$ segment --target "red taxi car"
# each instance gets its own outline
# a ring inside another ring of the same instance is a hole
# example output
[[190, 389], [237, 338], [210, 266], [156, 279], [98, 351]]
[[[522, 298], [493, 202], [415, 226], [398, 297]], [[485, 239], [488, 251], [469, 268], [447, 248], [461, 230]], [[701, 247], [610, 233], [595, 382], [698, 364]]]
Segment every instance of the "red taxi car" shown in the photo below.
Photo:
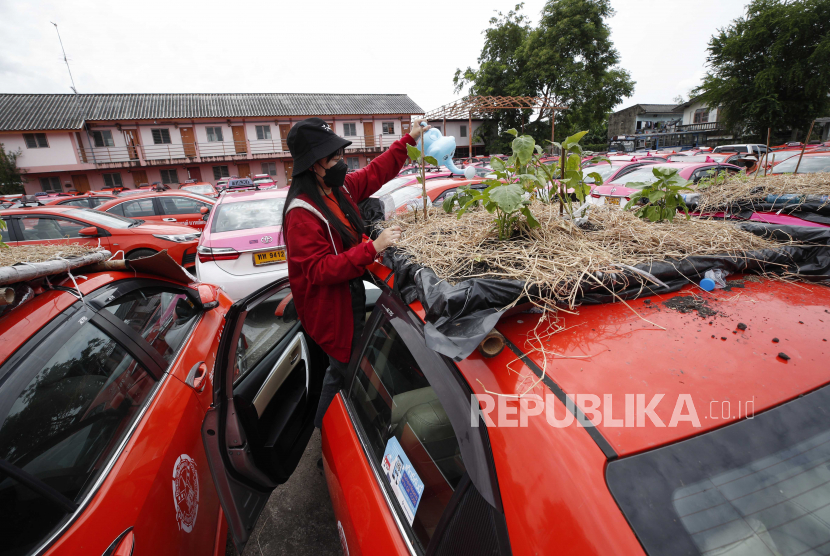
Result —
[[149, 256], [165, 249], [176, 262], [185, 266], [194, 266], [199, 235], [195, 229], [180, 226], [160, 225], [84, 208], [56, 206], [11, 209], [0, 211], [0, 216], [7, 226], [2, 232], [3, 241], [9, 246], [66, 243], [100, 246], [114, 253], [122, 251], [128, 259]]
[[96, 208], [104, 203], [117, 198], [116, 195], [103, 192], [90, 192], [69, 197], [60, 197], [48, 200], [43, 204], [47, 205], [70, 206], [85, 208]]
[[[443, 202], [447, 195], [452, 195], [456, 192], [458, 187], [467, 186], [484, 188], [483, 179], [477, 178], [470, 180], [462, 177], [456, 178], [445, 178], [427, 181], [427, 195], [434, 206], [440, 206]], [[409, 185], [398, 188], [384, 197], [390, 198], [396, 212], [401, 213], [423, 206], [422, 201], [423, 187], [419, 185]], [[377, 193], [373, 197], [378, 197]]]
[[214, 198], [218, 197], [218, 192], [214, 186], [207, 182], [199, 182], [194, 180], [192, 181], [188, 181], [181, 185], [179, 189], [186, 192], [199, 194], [207, 197]]
[[[285, 480], [298, 462], [311, 432], [326, 358], [313, 344], [307, 344], [284, 284], [268, 288], [234, 306], [219, 288], [131, 270], [124, 272], [85, 273], [77, 277], [78, 291], [71, 280], [55, 281], [23, 305], [0, 315], [0, 554], [165, 556], [224, 556], [228, 526], [210, 470], [221, 475], [225, 457], [265, 468], [255, 479], [273, 485]], [[229, 452], [215, 460], [210, 437], [228, 439], [227, 431], [205, 421], [214, 400], [226, 400], [229, 394], [244, 420], [250, 451]], [[227, 516], [232, 523], [259, 513], [260, 506], [247, 507], [242, 517]], [[231, 485], [250, 484], [250, 480], [232, 471]], [[220, 493], [230, 488], [223, 475], [219, 482]], [[165, 266], [164, 260], [152, 262], [153, 266]]]
[[141, 219], [149, 222], [177, 226], [186, 226], [200, 230], [204, 228], [205, 222], [202, 218], [201, 208], [205, 207], [212, 208], [217, 200], [198, 194], [177, 190], [161, 192], [148, 192], [115, 199], [98, 206], [97, 210], [128, 218]]

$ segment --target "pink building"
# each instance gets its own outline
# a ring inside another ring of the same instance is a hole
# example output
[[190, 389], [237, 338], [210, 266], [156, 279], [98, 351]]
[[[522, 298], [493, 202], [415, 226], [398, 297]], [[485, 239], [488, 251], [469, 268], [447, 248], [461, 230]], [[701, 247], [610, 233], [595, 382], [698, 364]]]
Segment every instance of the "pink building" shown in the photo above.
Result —
[[147, 183], [179, 184], [189, 178], [214, 183], [223, 177], [271, 174], [281, 186], [289, 184], [293, 162], [286, 143], [287, 134], [292, 125], [305, 118], [315, 116], [325, 119], [336, 133], [353, 142], [346, 154], [346, 161], [352, 169], [362, 167], [409, 130], [411, 118], [425, 112], [406, 95], [384, 94], [353, 95], [268, 93], [264, 94], [112, 94], [72, 95], [30, 95], [0, 94], [0, 141], [6, 151], [19, 151], [18, 165], [26, 175], [25, 193], [45, 191], [98, 190], [108, 186], [134, 187]]

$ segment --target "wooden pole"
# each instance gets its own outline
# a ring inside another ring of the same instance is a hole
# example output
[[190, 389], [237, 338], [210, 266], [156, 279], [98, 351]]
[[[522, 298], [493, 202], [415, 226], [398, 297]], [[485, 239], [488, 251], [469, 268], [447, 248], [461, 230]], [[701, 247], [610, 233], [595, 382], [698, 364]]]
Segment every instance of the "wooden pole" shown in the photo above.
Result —
[[[552, 108], [551, 121], [552, 130], [551, 131], [551, 142], [553, 143], [555, 140], [554, 134], [555, 128], [555, 113], [556, 109]], [[554, 147], [552, 143], [551, 148], [551, 155], [553, 155], [553, 151]]]
[[425, 175], [425, 163], [424, 159], [425, 153], [425, 147], [424, 134], [422, 129], [421, 138], [421, 142], [420, 163], [421, 167], [422, 189], [423, 210], [424, 222], [426, 222], [428, 216], [427, 213], [428, 196], [427, 195]]
[[472, 163], [473, 152], [472, 129], [472, 110], [468, 114], [468, 158], [470, 163]]
[[811, 125], [806, 139], [804, 143], [795, 169], [794, 174], [797, 174], [804, 152], [808, 143], [810, 139], [811, 135], [815, 123], [815, 119]]
[[[770, 138], [771, 128], [768, 128], [767, 146], [767, 150], [764, 154], [764, 174], [766, 177], [766, 163], [768, 159], [769, 146]], [[758, 169], [756, 172], [754, 179], [757, 180], [757, 178], [760, 172], [760, 165]], [[759, 158], [759, 164], [760, 162], [760, 156]]]

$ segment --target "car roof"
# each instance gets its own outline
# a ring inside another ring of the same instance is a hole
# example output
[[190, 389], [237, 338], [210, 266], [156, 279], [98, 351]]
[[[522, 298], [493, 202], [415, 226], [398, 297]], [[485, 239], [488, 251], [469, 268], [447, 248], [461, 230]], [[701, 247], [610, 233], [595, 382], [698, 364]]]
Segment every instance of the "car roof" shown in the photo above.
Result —
[[289, 189], [285, 188], [283, 189], [253, 190], [254, 189], [231, 192], [224, 192], [219, 198], [217, 204], [221, 204], [269, 198], [286, 197]]
[[77, 210], [83, 207], [55, 205], [30, 206], [7, 209], [0, 211], [0, 214], [24, 214], [34, 212], [45, 214], [60, 214], [66, 211], [73, 210]]
[[103, 210], [119, 204], [123, 202], [132, 201], [139, 199], [148, 198], [174, 196], [182, 196], [205, 202], [215, 203], [214, 199], [184, 190], [171, 190], [167, 191], [157, 192], [151, 191], [144, 193], [138, 193], [123, 197], [118, 197], [98, 206], [95, 210]]

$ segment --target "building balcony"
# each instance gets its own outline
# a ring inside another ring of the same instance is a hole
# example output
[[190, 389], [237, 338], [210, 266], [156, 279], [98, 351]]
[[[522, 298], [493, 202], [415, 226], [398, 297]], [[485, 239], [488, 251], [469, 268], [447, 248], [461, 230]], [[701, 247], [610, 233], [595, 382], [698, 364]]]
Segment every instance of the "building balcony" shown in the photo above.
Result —
[[[84, 146], [78, 147], [78, 157], [82, 163], [92, 164], [99, 168], [123, 168], [177, 164], [187, 164], [285, 158], [291, 158], [286, 140], [261, 140], [227, 141], [162, 144], [88, 148]], [[402, 135], [379, 135], [343, 137], [353, 143], [345, 149], [347, 154], [370, 153], [378, 153], [384, 151]]]
[[683, 125], [677, 126], [677, 131], [680, 132], [707, 131], [713, 131], [719, 129], [719, 122], [708, 122], [706, 123], [700, 123]]

